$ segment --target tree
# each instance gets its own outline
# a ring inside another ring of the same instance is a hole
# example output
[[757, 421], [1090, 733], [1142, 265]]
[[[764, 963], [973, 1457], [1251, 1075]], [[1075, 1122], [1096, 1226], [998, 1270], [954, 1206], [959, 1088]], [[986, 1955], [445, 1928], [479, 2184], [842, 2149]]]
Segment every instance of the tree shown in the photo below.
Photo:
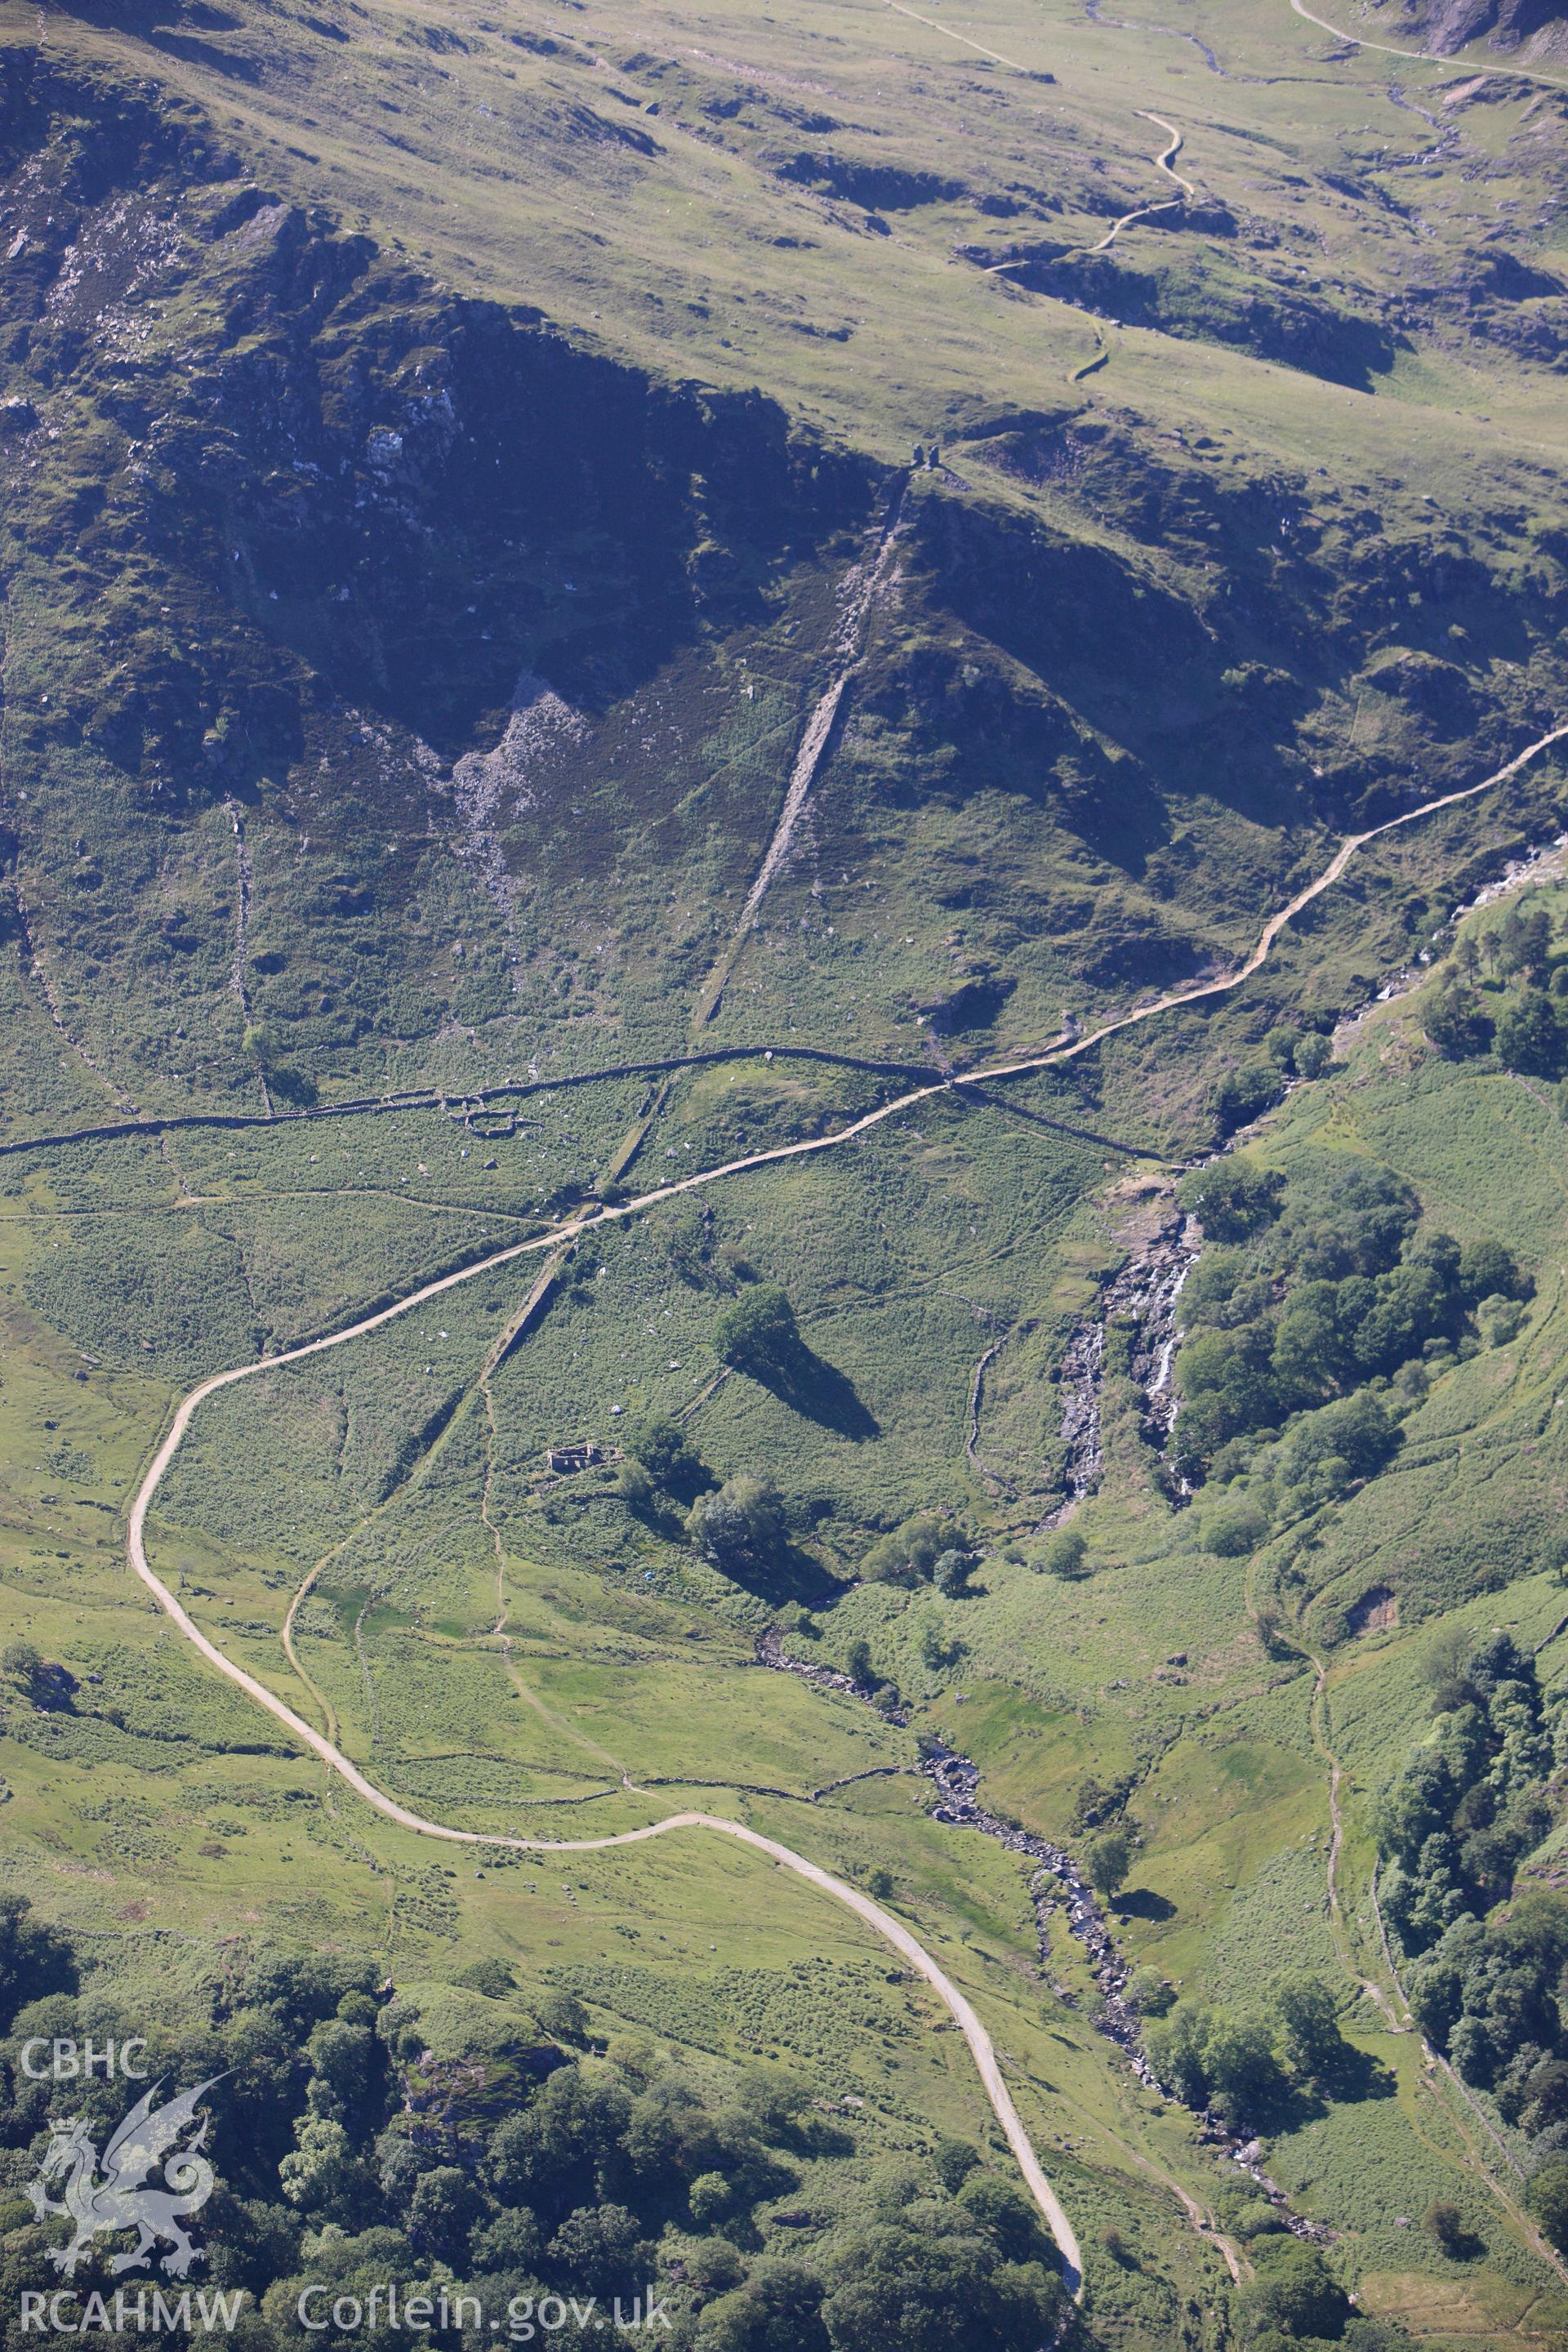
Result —
[[[1301, 1283], [1289, 1297], [1276, 1324], [1271, 1353], [1271, 1367], [1280, 1397], [1293, 1404], [1315, 1404], [1331, 1395], [1350, 1369], [1351, 1349], [1341, 1295], [1342, 1286], [1328, 1278]], [[1190, 1380], [1192, 1375], [1184, 1366], [1184, 1378]]]
[[681, 1428], [666, 1415], [650, 1415], [633, 1424], [623, 1442], [630, 1462], [639, 1466], [653, 1485], [689, 1503], [701, 1491], [716, 1483]]
[[1458, 1286], [1466, 1302], [1473, 1306], [1488, 1297], [1498, 1296], [1519, 1301], [1529, 1297], [1531, 1286], [1527, 1277], [1523, 1276], [1510, 1252], [1495, 1239], [1482, 1238], [1465, 1245], [1459, 1256], [1457, 1271]]
[[642, 1514], [651, 1510], [658, 1494], [654, 1481], [641, 1463], [629, 1458], [618, 1465], [616, 1477], [616, 1491], [633, 1512]]
[[1517, 903], [1510, 907], [1491, 939], [1492, 958], [1498, 972], [1506, 978], [1518, 972], [1537, 973], [1545, 967], [1550, 954], [1552, 933], [1551, 915], [1543, 908], [1526, 910]]
[[1060, 2284], [1039, 2265], [1005, 2263], [987, 2236], [972, 2228], [915, 2230], [899, 2221], [868, 2228], [840, 2241], [831, 2265], [831, 2287], [822, 2312], [833, 2352], [950, 2352], [961, 2343], [967, 2352], [1034, 2352], [1049, 2337], [1060, 2301]]
[[734, 2186], [724, 2173], [710, 2169], [699, 2175], [690, 2181], [688, 2191], [688, 2200], [694, 2224], [700, 2229], [709, 2229], [731, 2210], [736, 2200]]
[[969, 1580], [975, 1564], [973, 1555], [960, 1547], [952, 1547], [938, 1557], [932, 1573], [932, 1580], [938, 1591], [950, 1598], [962, 1597], [967, 1593]]
[[1345, 2045], [1339, 2028], [1336, 2003], [1329, 1988], [1318, 1978], [1303, 1973], [1293, 1973], [1277, 1979], [1271, 1990], [1280, 2024], [1283, 2053], [1287, 2066], [1299, 2081], [1318, 2084], [1331, 2076], [1345, 2056]]
[[366, 2099], [378, 2051], [374, 2036], [367, 2027], [333, 2017], [316, 2025], [304, 2046], [314, 2075], [306, 2093], [312, 2112], [348, 2122]]
[[1258, 1504], [1246, 1497], [1239, 1497], [1220, 1507], [1204, 1521], [1204, 1540], [1207, 1549], [1221, 1558], [1241, 1558], [1254, 1550], [1268, 1532], [1268, 1522]]
[[1174, 2004], [1175, 1995], [1173, 1988], [1152, 1964], [1144, 1963], [1131, 1972], [1125, 1989], [1125, 1999], [1142, 2015], [1156, 2018], [1163, 2017]]
[[714, 1346], [721, 1360], [732, 1369], [764, 1381], [787, 1370], [802, 1350], [793, 1308], [782, 1286], [763, 1282], [743, 1292], [721, 1309], [714, 1327]]
[[1568, 2157], [1557, 2155], [1546, 2158], [1529, 2183], [1526, 2202], [1548, 2240], [1560, 2252], [1568, 2252]]
[[1452, 1059], [1472, 1057], [1487, 1051], [1491, 1040], [1492, 1024], [1475, 989], [1451, 979], [1437, 982], [1423, 993], [1417, 1007], [1425, 1034], [1440, 1053]]
[[1247, 1062], [1222, 1076], [1209, 1092], [1209, 1105], [1221, 1132], [1227, 1134], [1250, 1122], [1279, 1099], [1284, 1090], [1283, 1076], [1278, 1065], [1272, 1059], [1261, 1058]]
[[974, 2169], [957, 2190], [958, 2202], [967, 2214], [984, 2228], [1006, 2261], [1019, 2263], [1053, 2261], [1057, 2251], [1032, 2200], [1011, 2180], [991, 2170]]
[[1424, 2218], [1424, 2227], [1446, 2253], [1454, 2254], [1462, 2245], [1466, 2236], [1463, 2217], [1459, 2208], [1450, 2201], [1435, 2197], [1427, 2206]]
[[1348, 2294], [1334, 2278], [1318, 2250], [1288, 2234], [1256, 2239], [1249, 2249], [1257, 2264], [1258, 2278], [1237, 2299], [1252, 2334], [1271, 2328], [1289, 2337], [1333, 2338], [1341, 2335], [1351, 2308]]
[[718, 1492], [699, 1497], [687, 1518], [687, 1531], [692, 1541], [725, 1573], [738, 1579], [774, 1567], [783, 1554], [786, 1541], [781, 1497], [768, 1481], [744, 1474], [729, 1480]]
[[1177, 2004], [1167, 2017], [1146, 2029], [1145, 2043], [1154, 2074], [1185, 2105], [1197, 2110], [1203, 2107], [1210, 2090], [1205, 2051], [1210, 2013], [1202, 2004], [1187, 2001]]
[[1201, 1222], [1206, 1240], [1224, 1244], [1247, 1239], [1279, 1216], [1285, 1179], [1275, 1171], [1266, 1170], [1240, 1155], [1228, 1155], [1197, 1170], [1184, 1180], [1177, 1195], [1184, 1209]]
[[558, 1990], [544, 1993], [535, 2006], [535, 2012], [542, 2030], [559, 2040], [580, 2041], [586, 2037], [589, 2028], [588, 2013], [580, 1999], [569, 1991]]
[[922, 1615], [918, 1627], [918, 1645], [922, 1664], [931, 1672], [937, 1672], [946, 1664], [950, 1654], [945, 1631], [940, 1612], [933, 1611]]
[[1252, 2121], [1279, 2095], [1279, 2081], [1269, 2031], [1260, 2019], [1216, 2010], [1210, 2013], [1204, 2039], [1203, 2056], [1213, 2104], [1234, 2126]]
[[0, 2030], [6, 2029], [18, 2009], [50, 1994], [75, 1992], [79, 1978], [69, 1943], [57, 1929], [31, 1916], [31, 1903], [23, 1894], [9, 1890], [0, 1893]]
[[1342, 1462], [1352, 1479], [1374, 1475], [1398, 1447], [1401, 1433], [1377, 1395], [1363, 1390], [1304, 1417], [1291, 1431], [1281, 1459], [1280, 1476], [1287, 1486], [1304, 1483], [1331, 1460]]
[[41, 1653], [30, 1643], [18, 1639], [7, 1643], [0, 1652], [0, 1671], [9, 1682], [30, 1695], [36, 1678], [44, 1663]]
[[625, 2292], [644, 2275], [649, 2253], [637, 2219], [624, 2205], [607, 2202], [574, 2209], [559, 2226], [547, 2249], [547, 2258], [575, 2288], [580, 2284], [597, 2295]]
[[1543, 991], [1528, 988], [1508, 1003], [1496, 1023], [1495, 1045], [1500, 1057], [1510, 1070], [1543, 1076], [1554, 1076], [1560, 1072], [1565, 1038], [1555, 1003]]
[[295, 2125], [296, 2149], [279, 2162], [279, 2176], [284, 2198], [300, 2210], [350, 2229], [356, 2228], [374, 2196], [374, 2184], [367, 2166], [358, 2158], [344, 2127], [337, 2121], [308, 2114]]
[[1103, 1898], [1110, 1899], [1125, 1882], [1131, 1864], [1132, 1851], [1130, 1839], [1122, 1830], [1113, 1828], [1103, 1832], [1089, 1841], [1084, 1854], [1084, 1873], [1089, 1883]]
[[702, 2313], [696, 2339], [700, 2352], [827, 2352], [828, 2338], [820, 2315], [826, 2285], [807, 2265], [786, 2257], [765, 2257], [754, 2263], [743, 2286], [716, 2298]]
[[853, 1683], [861, 1687], [868, 1686], [875, 1680], [871, 1654], [868, 1643], [863, 1637], [855, 1637], [848, 1643], [845, 1654], [845, 1670]]
[[923, 1511], [911, 1516], [869, 1548], [862, 1563], [862, 1575], [869, 1581], [904, 1583], [933, 1578], [943, 1561], [955, 1559], [966, 1575], [972, 1559], [959, 1529], [946, 1514], [935, 1511]]
[[538, 2260], [542, 2243], [540, 2229], [533, 2213], [523, 2206], [500, 2213], [483, 2227], [475, 2231], [471, 2242], [472, 2259], [477, 2269], [481, 2273], [531, 2272]]
[[1309, 1031], [1300, 1039], [1295, 1048], [1294, 1059], [1297, 1074], [1306, 1080], [1315, 1080], [1321, 1077], [1331, 1061], [1332, 1050], [1331, 1038], [1320, 1033]]
[[491, 2139], [487, 2167], [490, 2185], [506, 2202], [521, 2201], [558, 2212], [595, 2192], [597, 2169], [617, 2159], [630, 2119], [631, 2103], [622, 2084], [574, 2063], [552, 2072], [524, 2108], [505, 2117]]
[[1056, 1529], [1047, 1540], [1039, 1557], [1039, 1566], [1044, 1572], [1069, 1580], [1077, 1580], [1088, 1572], [1086, 1563], [1088, 1548], [1086, 1538], [1075, 1527]]
[[459, 2263], [466, 2252], [469, 2231], [484, 2209], [480, 2193], [469, 2176], [459, 2168], [447, 2164], [420, 2174], [408, 2208], [410, 2234], [416, 2248], [440, 2261]]
[[980, 2152], [969, 2142], [952, 2137], [942, 2137], [936, 2141], [931, 2153], [932, 2166], [943, 2186], [952, 2193], [956, 2193], [969, 2176], [981, 2163]]

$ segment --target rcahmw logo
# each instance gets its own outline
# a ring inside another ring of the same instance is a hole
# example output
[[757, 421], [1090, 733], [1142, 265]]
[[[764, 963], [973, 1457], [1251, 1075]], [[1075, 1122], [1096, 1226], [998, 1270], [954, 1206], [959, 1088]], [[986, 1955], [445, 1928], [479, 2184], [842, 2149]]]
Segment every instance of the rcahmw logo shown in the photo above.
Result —
[[[154, 2084], [123, 2117], [98, 2155], [84, 2117], [55, 2118], [38, 2177], [26, 2191], [37, 2220], [63, 2217], [74, 2226], [69, 2242], [49, 2251], [55, 2268], [69, 2279], [99, 2236], [134, 2230], [136, 2243], [115, 2255], [108, 2266], [111, 2275], [147, 2266], [157, 2242], [169, 2243], [160, 2265], [170, 2275], [183, 2279], [203, 2253], [182, 2225], [205, 2206], [215, 2187], [215, 2171], [204, 2153], [210, 2118], [196, 2113], [201, 2100], [221, 2077], [213, 2077], [155, 2107], [162, 2083]], [[58, 2198], [49, 2193], [55, 2182], [64, 2183]], [[161, 2168], [161, 2185], [147, 2179]], [[56, 2070], [59, 2068], [60, 2044], [55, 2044]]]

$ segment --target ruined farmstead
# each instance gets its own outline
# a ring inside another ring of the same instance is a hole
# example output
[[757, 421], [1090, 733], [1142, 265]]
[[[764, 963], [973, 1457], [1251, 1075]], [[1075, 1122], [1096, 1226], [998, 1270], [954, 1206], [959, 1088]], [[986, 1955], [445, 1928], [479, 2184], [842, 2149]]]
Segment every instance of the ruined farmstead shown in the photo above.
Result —
[[546, 1463], [549, 1470], [555, 1475], [571, 1475], [600, 1465], [607, 1458], [605, 1450], [595, 1441], [583, 1440], [551, 1446], [546, 1449]]

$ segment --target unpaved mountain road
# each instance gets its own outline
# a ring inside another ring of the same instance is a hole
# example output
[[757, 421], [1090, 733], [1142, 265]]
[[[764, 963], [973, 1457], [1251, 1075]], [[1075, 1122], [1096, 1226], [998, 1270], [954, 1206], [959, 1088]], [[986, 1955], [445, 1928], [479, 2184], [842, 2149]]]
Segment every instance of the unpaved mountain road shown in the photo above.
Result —
[[655, 1203], [731, 1176], [847, 1143], [916, 1105], [974, 1083], [1028, 1074], [1085, 1054], [1105, 1039], [1181, 1005], [1223, 995], [1238, 987], [1263, 964], [1289, 920], [1337, 880], [1355, 854], [1372, 841], [1444, 808], [1466, 802], [1506, 781], [1568, 733], [1568, 723], [1548, 732], [1481, 782], [1436, 798], [1344, 841], [1321, 875], [1268, 920], [1244, 965], [1222, 979], [1168, 993], [1085, 1034], [1007, 1063], [932, 1082], [900, 1097], [835, 1133], [747, 1156], [564, 1223], [551, 1233], [518, 1243], [436, 1280], [337, 1332], [212, 1375], [184, 1396], [137, 1488], [127, 1523], [129, 1562], [155, 1601], [197, 1651], [384, 1817], [416, 1833], [461, 1844], [554, 1852], [591, 1852], [687, 1829], [701, 1829], [740, 1840], [843, 1904], [900, 1952], [936, 1991], [965, 2036], [993, 2108], [1060, 2250], [1073, 2294], [1082, 2293], [1082, 2261], [1078, 2240], [1040, 2165], [1004, 2081], [994, 2046], [968, 2001], [905, 1927], [873, 1900], [776, 1841], [722, 1817], [688, 1811], [610, 1837], [561, 1841], [520, 1839], [456, 1828], [422, 1818], [377, 1789], [338, 1747], [208, 1638], [148, 1563], [145, 1532], [151, 1505], [202, 1403], [224, 1388], [358, 1340], [447, 1291], [518, 1258], [562, 1249], [589, 1227], [639, 1213]]
[[1340, 40], [1356, 47], [1405, 59], [1435, 63], [1467, 79], [1478, 78], [1533, 80], [1557, 89], [1568, 89], [1568, 78], [1543, 72], [1531, 66], [1511, 65], [1498, 67], [1479, 65], [1463, 57], [1402, 47], [1372, 39], [1331, 24], [1303, 5], [1303, 0], [1289, 0], [1293, 13]]
[[1009, 2093], [991, 2039], [964, 1995], [901, 1922], [867, 1895], [784, 1844], [735, 1821], [696, 1811], [680, 1812], [643, 1827], [610, 1835], [568, 1840], [531, 1839], [469, 1831], [433, 1822], [405, 1808], [374, 1786], [331, 1740], [310, 1726], [209, 1639], [147, 1563], [144, 1535], [147, 1508], [184, 1436], [197, 1406], [216, 1390], [256, 1372], [318, 1352], [389, 1318], [385, 1313], [353, 1329], [261, 1363], [237, 1368], [202, 1383], [184, 1400], [138, 1492], [131, 1515], [128, 1545], [132, 1564], [160, 1606], [203, 1656], [282, 1725], [379, 1812], [405, 1829], [443, 1841], [482, 1847], [554, 1853], [591, 1852], [633, 1844], [685, 1829], [702, 1829], [734, 1838], [827, 1894], [862, 1919], [931, 1984], [959, 2027], [972, 2053], [991, 2105], [1061, 2253], [1064, 2280], [1076, 2298], [1082, 2294], [1082, 2253], [1077, 2236], [1038, 2160]]

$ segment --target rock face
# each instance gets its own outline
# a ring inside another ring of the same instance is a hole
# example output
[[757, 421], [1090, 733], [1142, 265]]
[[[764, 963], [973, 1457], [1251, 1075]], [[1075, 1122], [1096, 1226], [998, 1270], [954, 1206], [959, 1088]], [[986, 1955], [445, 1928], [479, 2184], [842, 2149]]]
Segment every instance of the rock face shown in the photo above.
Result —
[[1402, 30], [1421, 36], [1424, 46], [1441, 55], [1451, 55], [1480, 40], [1500, 53], [1530, 61], [1568, 58], [1568, 8], [1563, 0], [1421, 0], [1397, 12]]

